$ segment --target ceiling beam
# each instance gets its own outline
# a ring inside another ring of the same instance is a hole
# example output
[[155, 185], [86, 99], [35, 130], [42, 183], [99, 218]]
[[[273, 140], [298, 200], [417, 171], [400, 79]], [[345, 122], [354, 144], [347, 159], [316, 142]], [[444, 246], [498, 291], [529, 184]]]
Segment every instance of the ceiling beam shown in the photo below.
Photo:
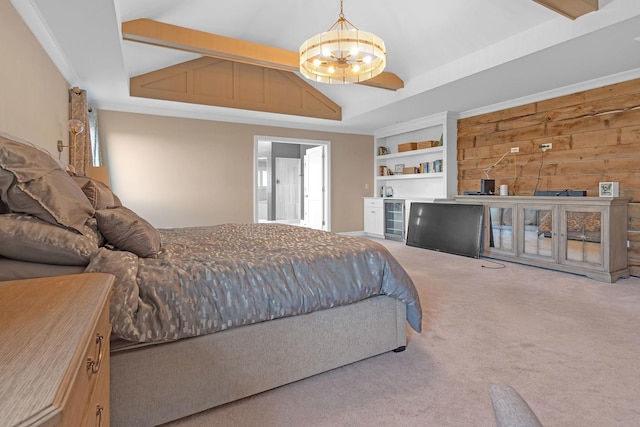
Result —
[[[200, 54], [200, 55], [281, 70], [295, 72], [299, 71], [299, 54], [295, 52], [191, 29], [164, 23], [148, 19], [138, 19], [122, 23], [123, 39]], [[396, 91], [404, 87], [404, 83], [396, 74], [384, 72], [373, 78], [358, 84]]]
[[533, 0], [536, 2], [570, 19], [575, 19], [585, 14], [599, 10], [598, 0]]

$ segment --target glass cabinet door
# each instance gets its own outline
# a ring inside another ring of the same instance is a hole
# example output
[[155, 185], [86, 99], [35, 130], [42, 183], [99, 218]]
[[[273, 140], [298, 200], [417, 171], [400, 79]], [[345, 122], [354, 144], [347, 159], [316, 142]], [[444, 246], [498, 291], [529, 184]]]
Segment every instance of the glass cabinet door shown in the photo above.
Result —
[[491, 205], [489, 208], [490, 221], [489, 238], [489, 251], [491, 252], [495, 251], [504, 252], [511, 254], [515, 254], [514, 245], [514, 239], [513, 232], [514, 222], [514, 211], [513, 206], [505, 206]]
[[404, 240], [404, 200], [390, 201], [392, 200], [385, 200], [384, 203], [385, 236], [387, 239], [400, 240]]
[[560, 227], [562, 240], [561, 257], [561, 262], [573, 264], [584, 264], [604, 266], [603, 247], [602, 243], [603, 237], [602, 224], [604, 213], [602, 210], [593, 209], [582, 207], [567, 207], [561, 209], [561, 216]]
[[554, 249], [556, 240], [554, 210], [551, 206], [525, 206], [520, 209], [520, 249], [521, 255], [537, 258], [551, 259], [555, 259], [555, 253]]

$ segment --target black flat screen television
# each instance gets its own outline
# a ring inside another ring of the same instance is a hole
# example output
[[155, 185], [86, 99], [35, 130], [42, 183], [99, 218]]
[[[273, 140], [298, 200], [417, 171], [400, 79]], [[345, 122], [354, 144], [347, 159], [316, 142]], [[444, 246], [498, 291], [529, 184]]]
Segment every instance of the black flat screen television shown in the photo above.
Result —
[[406, 244], [412, 246], [476, 258], [479, 258], [482, 239], [482, 233], [484, 209], [483, 205], [445, 203], [415, 203], [411, 203], [409, 218]]

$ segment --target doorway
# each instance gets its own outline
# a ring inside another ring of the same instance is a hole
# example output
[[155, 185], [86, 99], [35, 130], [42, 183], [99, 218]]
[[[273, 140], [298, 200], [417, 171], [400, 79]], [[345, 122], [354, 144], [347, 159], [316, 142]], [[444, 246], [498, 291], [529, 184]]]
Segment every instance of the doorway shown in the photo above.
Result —
[[254, 136], [254, 222], [283, 222], [328, 231], [330, 230], [330, 141], [294, 139], [264, 136]]

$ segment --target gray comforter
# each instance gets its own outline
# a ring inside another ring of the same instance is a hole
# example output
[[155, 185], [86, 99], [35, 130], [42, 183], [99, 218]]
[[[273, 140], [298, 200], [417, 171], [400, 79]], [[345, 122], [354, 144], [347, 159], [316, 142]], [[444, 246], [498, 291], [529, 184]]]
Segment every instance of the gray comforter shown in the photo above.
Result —
[[375, 295], [384, 294], [397, 298], [407, 304], [407, 320], [414, 330], [420, 331], [422, 314], [417, 292], [409, 276], [383, 246], [370, 240], [279, 224], [226, 224], [221, 226], [172, 229], [161, 229], [162, 248], [158, 258], [140, 258], [129, 252], [101, 248], [92, 255], [87, 272], [107, 272], [116, 275], [116, 283], [111, 303], [111, 321], [115, 335], [124, 339], [139, 342], [167, 341], [216, 332], [230, 328], [352, 303]]

